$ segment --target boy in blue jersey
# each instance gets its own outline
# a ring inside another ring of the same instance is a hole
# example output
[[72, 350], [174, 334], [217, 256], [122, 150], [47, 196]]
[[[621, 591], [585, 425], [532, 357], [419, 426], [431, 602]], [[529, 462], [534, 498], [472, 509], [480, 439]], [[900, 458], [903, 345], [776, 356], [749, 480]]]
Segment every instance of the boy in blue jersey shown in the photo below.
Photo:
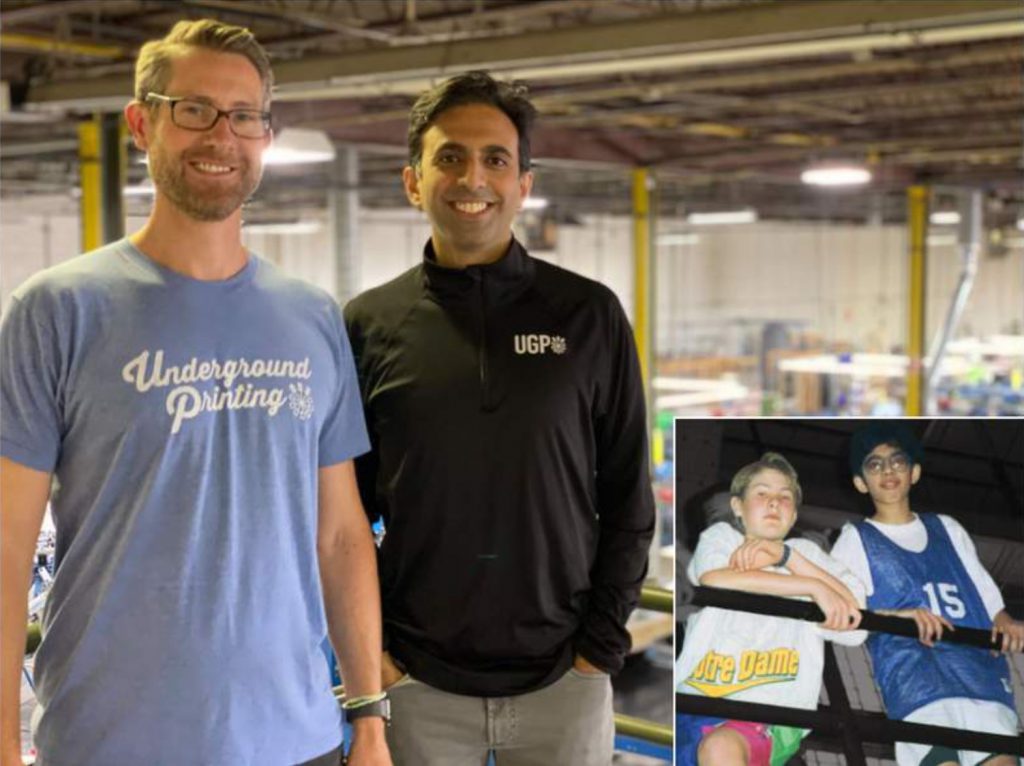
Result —
[[[963, 627], [990, 630], [1004, 653], [1024, 650], [1024, 624], [1009, 617], [997, 587], [981, 564], [967, 532], [951, 517], [912, 512], [909, 497], [912, 486], [920, 479], [922, 447], [905, 425], [879, 422], [858, 431], [851, 441], [850, 462], [855, 488], [871, 497], [876, 512], [869, 520], [845, 526], [831, 553], [860, 577], [867, 587], [869, 609], [916, 620], [920, 641], [884, 633], [873, 633], [867, 644], [888, 716], [903, 721], [1012, 736], [1019, 733], [1007, 658], [982, 649], [938, 641], [945, 631]], [[896, 758], [901, 766], [1017, 766], [1020, 760], [1013, 756], [910, 743], [896, 743]]]

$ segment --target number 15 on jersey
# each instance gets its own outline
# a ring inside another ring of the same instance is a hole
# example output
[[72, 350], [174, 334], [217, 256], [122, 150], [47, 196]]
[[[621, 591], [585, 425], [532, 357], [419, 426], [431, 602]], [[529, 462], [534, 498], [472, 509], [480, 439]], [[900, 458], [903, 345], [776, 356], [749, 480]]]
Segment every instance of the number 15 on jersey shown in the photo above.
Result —
[[928, 598], [930, 610], [935, 614], [953, 619], [963, 619], [966, 615], [966, 606], [958, 594], [958, 586], [948, 583], [927, 583], [922, 586]]

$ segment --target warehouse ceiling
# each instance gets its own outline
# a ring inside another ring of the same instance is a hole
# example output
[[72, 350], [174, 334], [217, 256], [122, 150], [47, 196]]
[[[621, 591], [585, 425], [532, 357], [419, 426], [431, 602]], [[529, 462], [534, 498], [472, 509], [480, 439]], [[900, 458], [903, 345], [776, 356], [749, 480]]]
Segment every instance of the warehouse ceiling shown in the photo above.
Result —
[[[479, 68], [526, 81], [542, 114], [534, 140], [538, 179], [535, 190], [569, 214], [630, 211], [631, 167], [649, 166], [657, 182], [657, 209], [666, 217], [726, 207], [755, 207], [762, 218], [873, 222], [903, 220], [905, 188], [913, 183], [985, 189], [989, 225], [1009, 227], [1022, 215], [1024, 8], [1019, 0], [832, 0], [825, 2], [748, 0], [246, 0], [5, 0], [0, 15], [0, 74], [10, 94], [3, 113], [0, 170], [3, 194], [64, 193], [77, 183], [75, 123], [97, 110], [119, 110], [130, 95], [133, 57], [142, 42], [160, 36], [179, 18], [213, 17], [250, 27], [271, 53], [277, 80], [274, 106], [276, 126], [318, 128], [359, 149], [361, 204], [368, 206], [405, 205], [399, 182], [408, 109], [418, 92], [452, 73]], [[326, 188], [339, 185], [331, 166], [268, 170], [255, 212], [324, 207]], [[814, 161], [865, 162], [875, 175], [868, 190], [828, 191], [802, 186], [799, 173]], [[131, 181], [145, 175], [142, 165], [130, 163]]]

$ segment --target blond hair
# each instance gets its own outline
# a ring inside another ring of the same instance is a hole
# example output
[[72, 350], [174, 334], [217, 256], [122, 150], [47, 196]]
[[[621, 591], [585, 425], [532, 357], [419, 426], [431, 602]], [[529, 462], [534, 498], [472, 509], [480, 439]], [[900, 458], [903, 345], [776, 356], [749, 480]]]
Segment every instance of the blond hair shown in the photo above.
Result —
[[759, 460], [741, 467], [733, 477], [730, 488], [730, 495], [741, 499], [745, 494], [754, 476], [762, 470], [771, 469], [783, 474], [788, 480], [793, 493], [796, 507], [800, 506], [802, 502], [802, 489], [799, 482], [797, 472], [785, 457], [778, 453], [772, 452], [766, 452]]
[[178, 21], [163, 38], [145, 43], [140, 50], [136, 61], [134, 94], [137, 101], [144, 102], [149, 93], [163, 94], [171, 76], [171, 66], [174, 58], [186, 52], [188, 48], [198, 48], [219, 52], [241, 54], [252, 64], [259, 74], [263, 88], [263, 105], [269, 104], [273, 82], [273, 75], [267, 53], [247, 28], [226, 24], [214, 19]]

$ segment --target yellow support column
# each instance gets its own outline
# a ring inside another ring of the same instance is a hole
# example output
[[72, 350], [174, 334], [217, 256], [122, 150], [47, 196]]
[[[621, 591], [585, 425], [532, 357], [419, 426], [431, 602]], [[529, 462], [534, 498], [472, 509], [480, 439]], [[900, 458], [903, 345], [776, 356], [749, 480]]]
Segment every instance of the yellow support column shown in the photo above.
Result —
[[81, 189], [80, 207], [81, 229], [81, 252], [87, 252], [103, 245], [103, 224], [102, 201], [103, 191], [101, 147], [101, 123], [98, 115], [90, 120], [78, 124], [80, 185]]
[[87, 252], [124, 236], [124, 217], [123, 188], [126, 176], [126, 126], [118, 113], [95, 114], [91, 120], [80, 123], [78, 127], [79, 143], [81, 238], [82, 251]]
[[[633, 234], [634, 268], [634, 335], [640, 362], [645, 388], [649, 390], [652, 347], [650, 326], [651, 310], [650, 290], [651, 246], [652, 220], [650, 198], [651, 175], [648, 169], [643, 166], [633, 169], [633, 211], [634, 215]], [[653, 402], [649, 401], [649, 411], [653, 406]]]
[[926, 186], [915, 185], [908, 189], [908, 206], [909, 262], [908, 296], [909, 318], [907, 348], [909, 360], [907, 378], [906, 415], [913, 416], [924, 414], [924, 376], [922, 366], [925, 344], [925, 319], [926, 239], [927, 235], [929, 191]]

